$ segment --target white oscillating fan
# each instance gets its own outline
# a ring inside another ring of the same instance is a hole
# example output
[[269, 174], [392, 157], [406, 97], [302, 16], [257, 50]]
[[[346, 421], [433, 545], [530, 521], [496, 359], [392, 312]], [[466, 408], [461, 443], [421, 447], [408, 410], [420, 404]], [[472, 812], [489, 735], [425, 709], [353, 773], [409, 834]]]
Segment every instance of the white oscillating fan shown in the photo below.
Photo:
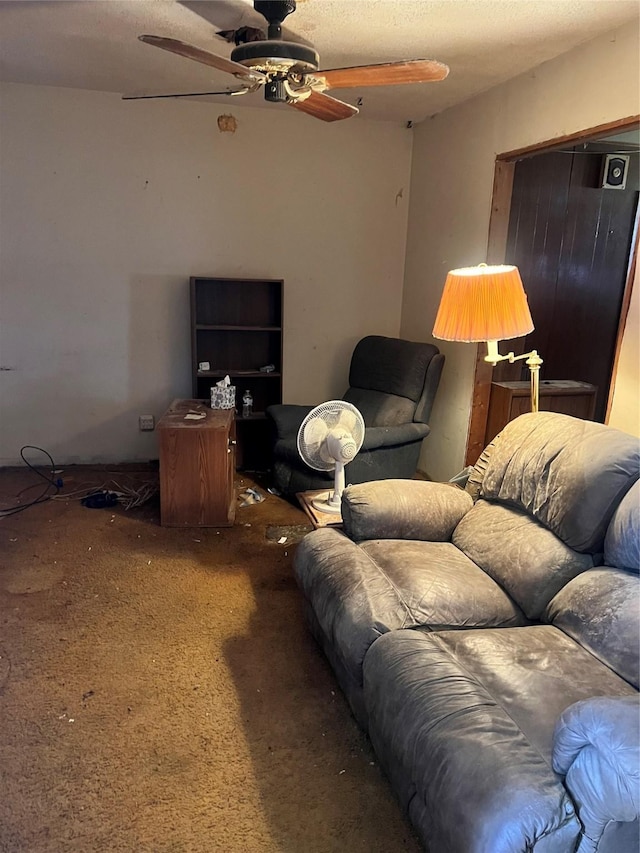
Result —
[[324, 512], [341, 513], [341, 498], [345, 485], [344, 467], [355, 458], [363, 443], [365, 430], [365, 425], [362, 415], [354, 405], [342, 400], [333, 400], [318, 405], [306, 416], [299, 429], [297, 439], [297, 445], [299, 453], [304, 462], [312, 468], [321, 471], [330, 471], [335, 469], [334, 488], [315, 498], [312, 502], [315, 508]]

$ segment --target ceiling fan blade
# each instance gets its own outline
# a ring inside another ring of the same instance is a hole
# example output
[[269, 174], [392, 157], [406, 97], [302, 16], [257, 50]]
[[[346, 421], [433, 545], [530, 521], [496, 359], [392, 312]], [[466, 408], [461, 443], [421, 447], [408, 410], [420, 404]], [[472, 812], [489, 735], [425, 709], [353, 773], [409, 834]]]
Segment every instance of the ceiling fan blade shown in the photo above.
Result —
[[250, 90], [245, 88], [238, 90], [230, 90], [211, 92], [202, 92], [182, 93], [166, 94], [144, 95], [123, 95], [122, 100], [156, 99], [183, 98], [205, 96], [228, 96], [244, 94]]
[[173, 38], [150, 35], [139, 35], [139, 40], [147, 44], [158, 47], [189, 59], [194, 60], [217, 69], [234, 75], [239, 78], [253, 81], [266, 80], [266, 76], [259, 71], [250, 69], [239, 63], [234, 62], [226, 58]]
[[438, 81], [443, 80], [449, 73], [449, 66], [434, 60], [409, 60], [403, 61], [363, 66], [324, 70], [317, 72], [317, 76], [325, 79], [329, 89], [340, 88], [350, 88], [370, 86], [379, 86]]
[[319, 119], [329, 122], [349, 118], [359, 113], [358, 108], [323, 93], [319, 93], [314, 91], [308, 98], [294, 102], [290, 102], [290, 105], [299, 110]]

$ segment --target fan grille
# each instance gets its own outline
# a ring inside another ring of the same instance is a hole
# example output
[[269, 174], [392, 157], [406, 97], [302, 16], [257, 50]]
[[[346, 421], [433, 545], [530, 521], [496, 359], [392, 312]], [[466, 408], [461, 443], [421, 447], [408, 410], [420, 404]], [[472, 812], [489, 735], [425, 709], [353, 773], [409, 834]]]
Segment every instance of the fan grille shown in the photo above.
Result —
[[364, 439], [365, 425], [362, 415], [356, 407], [343, 400], [331, 400], [317, 406], [306, 416], [299, 429], [297, 439], [298, 452], [305, 463], [316, 470], [323, 471], [332, 471], [336, 465], [336, 460], [328, 452], [326, 438], [332, 430], [343, 430], [352, 439], [356, 446], [354, 457], [361, 447]]

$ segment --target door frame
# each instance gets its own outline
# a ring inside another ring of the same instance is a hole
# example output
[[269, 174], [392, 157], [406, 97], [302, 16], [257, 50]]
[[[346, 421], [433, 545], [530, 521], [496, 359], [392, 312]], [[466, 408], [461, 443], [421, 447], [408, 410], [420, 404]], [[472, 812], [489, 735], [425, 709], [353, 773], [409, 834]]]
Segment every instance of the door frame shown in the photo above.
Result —
[[[595, 141], [618, 132], [624, 132], [640, 125], [640, 114], [628, 117], [522, 148], [502, 153], [496, 156], [486, 258], [488, 264], [503, 264], [505, 259], [516, 160], [552, 151], [570, 144]], [[484, 359], [485, 343], [477, 344], [472, 403], [467, 440], [465, 465], [474, 465], [484, 447], [493, 369]], [[630, 302], [634, 271], [638, 253], [638, 214], [637, 210], [631, 254], [629, 260], [617, 336], [605, 422], [608, 421], [620, 350]]]

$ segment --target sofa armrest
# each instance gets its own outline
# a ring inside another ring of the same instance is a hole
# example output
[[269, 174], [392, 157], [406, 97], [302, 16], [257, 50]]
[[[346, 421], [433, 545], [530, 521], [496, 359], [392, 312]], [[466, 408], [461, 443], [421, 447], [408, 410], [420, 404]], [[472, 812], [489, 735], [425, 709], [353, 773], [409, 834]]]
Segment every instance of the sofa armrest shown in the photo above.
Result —
[[430, 427], [425, 424], [412, 422], [393, 426], [366, 427], [364, 439], [361, 451], [373, 450], [380, 447], [397, 446], [419, 441], [425, 438], [430, 433]]
[[409, 539], [429, 541], [449, 541], [453, 531], [462, 518], [473, 506], [472, 498], [467, 492], [453, 485], [428, 481], [389, 479], [349, 486], [344, 490], [342, 500], [342, 513], [344, 529], [348, 536], [355, 541], [374, 539]]
[[306, 415], [311, 411], [313, 407], [309, 406], [289, 404], [277, 404], [267, 407], [266, 413], [271, 419], [275, 426], [277, 439], [283, 439], [292, 438], [296, 439], [298, 431]]
[[623, 697], [599, 697], [578, 702], [566, 709], [559, 719], [554, 733], [553, 762], [554, 770], [565, 777], [565, 784], [576, 806], [583, 829], [583, 835], [577, 853], [590, 853], [597, 850], [601, 836], [610, 822], [632, 822], [640, 815], [640, 701], [638, 696]]

